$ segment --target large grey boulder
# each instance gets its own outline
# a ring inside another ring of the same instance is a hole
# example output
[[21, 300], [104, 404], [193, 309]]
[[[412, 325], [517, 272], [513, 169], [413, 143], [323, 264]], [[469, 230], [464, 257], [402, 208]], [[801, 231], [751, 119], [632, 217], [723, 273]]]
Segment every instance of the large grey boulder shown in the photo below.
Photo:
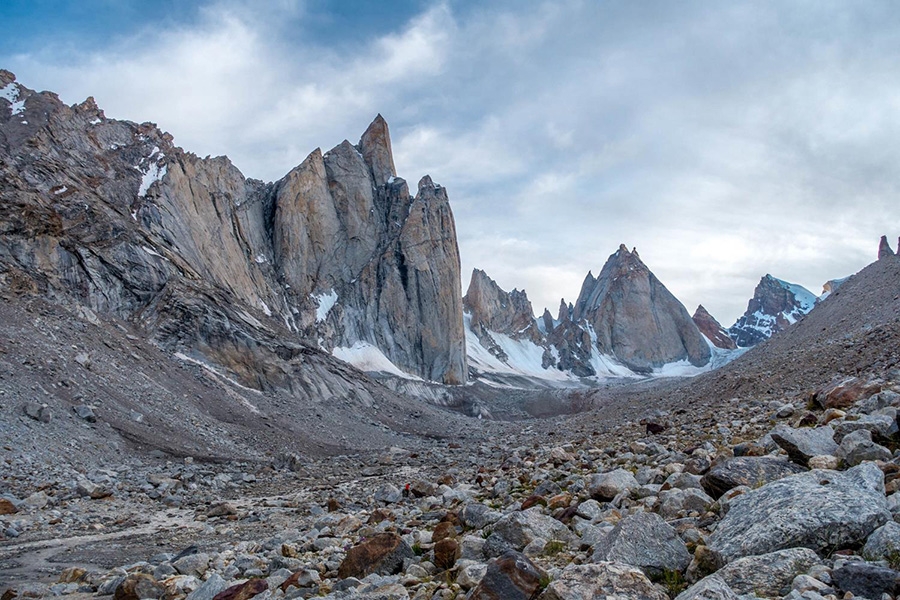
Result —
[[790, 590], [792, 582], [797, 575], [804, 574], [814, 565], [821, 562], [816, 552], [807, 548], [790, 548], [766, 554], [741, 558], [725, 566], [715, 573], [733, 590], [739, 594], [755, 594], [769, 597], [786, 595]]
[[826, 455], [834, 455], [838, 449], [838, 445], [834, 440], [834, 430], [830, 425], [814, 428], [804, 428], [796, 429], [783, 425], [779, 425], [770, 432], [771, 437], [788, 455], [792, 461], [803, 466], [807, 466], [809, 459], [815, 456]]
[[708, 540], [708, 547], [723, 565], [742, 557], [763, 554], [787, 548], [802, 547], [824, 551], [830, 548], [862, 542], [873, 531], [891, 518], [884, 494], [884, 478], [882, 473], [873, 463], [864, 463], [845, 472], [818, 470], [786, 477], [744, 494], [734, 499], [728, 512]]
[[889, 461], [892, 457], [892, 453], [886, 448], [874, 442], [870, 431], [865, 429], [859, 429], [847, 435], [842, 439], [840, 446], [836, 454], [837, 458], [841, 460], [844, 465], [849, 466], [854, 466], [866, 461]]
[[546, 577], [545, 573], [524, 555], [514, 551], [509, 551], [489, 562], [484, 575], [478, 584], [468, 596], [469, 600], [494, 600], [498, 599], [515, 600], [529, 600], [539, 593], [542, 580]]
[[868, 538], [861, 552], [862, 556], [869, 560], [892, 560], [896, 561], [900, 554], [900, 524], [894, 521], [889, 521], [874, 531]]
[[706, 492], [716, 499], [729, 490], [742, 485], [753, 487], [758, 487], [789, 475], [797, 474], [804, 471], [803, 467], [782, 459], [768, 456], [757, 457], [753, 456], [743, 456], [726, 459], [718, 462], [702, 477], [701, 484]]
[[603, 501], [610, 501], [623, 492], [627, 492], [637, 488], [639, 485], [633, 474], [629, 471], [620, 468], [609, 472], [594, 474], [592, 477], [588, 486], [588, 491], [593, 499]]
[[623, 600], [668, 600], [668, 596], [651, 582], [640, 570], [632, 566], [615, 562], [576, 565], [572, 564], [567, 565], [559, 576], [547, 586], [539, 600], [582, 600], [586, 599]]
[[892, 569], [878, 565], [861, 562], [851, 562], [841, 565], [837, 565], [832, 573], [833, 580], [840, 590], [852, 593], [854, 596], [876, 600], [882, 598], [883, 594], [894, 595], [900, 582], [900, 573]]
[[496, 522], [486, 544], [485, 551], [496, 556], [510, 549], [521, 551], [524, 547], [536, 540], [557, 540], [568, 543], [575, 541], [576, 537], [567, 527], [557, 520], [542, 513], [540, 507], [534, 507], [524, 511], [516, 511], [505, 516]]
[[738, 596], [719, 575], [713, 574], [704, 578], [687, 589], [678, 595], [674, 600], [738, 600]]
[[620, 562], [639, 567], [650, 576], [660, 575], [666, 571], [684, 571], [690, 563], [691, 557], [686, 546], [674, 529], [655, 513], [638, 512], [620, 521], [609, 534], [595, 545], [593, 562]]

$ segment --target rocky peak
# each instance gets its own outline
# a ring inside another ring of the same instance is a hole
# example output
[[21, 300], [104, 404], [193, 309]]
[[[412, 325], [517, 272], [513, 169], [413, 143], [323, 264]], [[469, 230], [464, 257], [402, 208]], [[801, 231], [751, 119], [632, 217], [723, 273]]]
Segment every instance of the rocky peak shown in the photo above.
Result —
[[[894, 256], [894, 252], [889, 243], [886, 235], [883, 235], [880, 240], [878, 252], [878, 259], [880, 260], [886, 257], [890, 256]], [[900, 252], [900, 240], [898, 240], [898, 252]]]
[[482, 270], [474, 269], [466, 295], [463, 299], [464, 310], [470, 315], [470, 328], [480, 338], [492, 332], [501, 333], [517, 339], [530, 339], [536, 343], [541, 342], [541, 335], [534, 318], [532, 305], [525, 292], [515, 289], [510, 292], [505, 291]]
[[596, 279], [589, 274], [574, 306], [573, 317], [575, 321], [584, 320], [592, 328], [599, 352], [613, 356], [631, 369], [639, 372], [646, 371], [670, 362], [685, 360], [698, 367], [709, 362], [710, 351], [699, 330], [682, 304], [671, 294], [642, 261], [635, 251], [629, 251], [623, 243], [616, 252], [610, 256]]
[[13, 73], [9, 71], [4, 69], [0, 69], [0, 86], [6, 86], [16, 81], [16, 77]]
[[737, 347], [734, 341], [729, 336], [727, 331], [722, 326], [707, 310], [703, 305], [699, 305], [691, 318], [704, 336], [714, 345], [719, 348], [726, 349], [734, 349]]
[[388, 125], [382, 115], [378, 114], [362, 136], [357, 147], [362, 156], [369, 167], [376, 185], [381, 187], [397, 175], [393, 159], [391, 143]]
[[816, 305], [816, 296], [801, 286], [784, 281], [767, 274], [760, 280], [748, 305], [747, 311], [729, 330], [729, 334], [739, 346], [746, 347], [754, 345], [785, 329], [811, 310]]

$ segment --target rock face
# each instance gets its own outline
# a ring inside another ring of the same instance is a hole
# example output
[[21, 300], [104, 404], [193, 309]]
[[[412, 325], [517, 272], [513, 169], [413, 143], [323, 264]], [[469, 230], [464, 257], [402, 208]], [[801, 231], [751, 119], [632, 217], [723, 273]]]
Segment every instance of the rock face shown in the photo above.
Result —
[[753, 298], [749, 301], [747, 310], [728, 331], [731, 338], [741, 347], [749, 347], [767, 339], [786, 328], [815, 307], [817, 297], [802, 286], [777, 279], [768, 274], [761, 279], [754, 292]]
[[[466, 381], [459, 261], [454, 222], [445, 189], [424, 177], [412, 196], [405, 181], [395, 176], [388, 126], [379, 114], [356, 145], [346, 141], [323, 155], [318, 149], [282, 179], [272, 184], [245, 178], [225, 157], [201, 159], [173, 145], [171, 137], [152, 125], [107, 119], [92, 99], [68, 108], [51, 92], [36, 93], [17, 83], [10, 72], [0, 71], [0, 171], [4, 183], [0, 196], [0, 278], [57, 300], [78, 302], [96, 312], [137, 320], [163, 347], [218, 364], [251, 388], [281, 387], [287, 378], [273, 363], [298, 357], [301, 347], [361, 349], [383, 356], [405, 373], [452, 385]], [[260, 355], [260, 347], [279, 348], [276, 359]]]
[[692, 317], [692, 319], [702, 334], [714, 345], [719, 348], [726, 349], [735, 349], [737, 346], [728, 333], [716, 319], [700, 304]]
[[576, 321], [584, 320], [590, 327], [596, 337], [596, 344], [602, 353], [610, 354], [634, 371], [646, 371], [670, 362], [685, 360], [696, 366], [706, 365], [709, 360], [710, 351], [701, 334], [684, 307], [649, 270], [635, 251], [630, 253], [622, 244], [609, 258], [597, 278], [588, 273], [574, 307], [572, 318]]

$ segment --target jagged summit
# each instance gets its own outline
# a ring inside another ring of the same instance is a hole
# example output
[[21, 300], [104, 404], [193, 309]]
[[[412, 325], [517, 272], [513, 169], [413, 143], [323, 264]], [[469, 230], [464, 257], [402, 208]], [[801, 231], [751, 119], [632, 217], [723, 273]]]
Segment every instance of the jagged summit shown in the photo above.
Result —
[[596, 343], [601, 352], [611, 355], [635, 371], [646, 371], [671, 362], [685, 360], [696, 366], [706, 365], [710, 357], [710, 350], [684, 306], [671, 294], [642, 261], [637, 253], [629, 250], [623, 243], [608, 259], [597, 277], [588, 276], [574, 305], [573, 320], [585, 320], [596, 337]]
[[387, 122], [379, 113], [368, 127], [362, 136], [358, 145], [359, 151], [370, 168], [375, 183], [380, 186], [389, 182], [396, 174], [392, 153], [391, 141]]
[[815, 305], [818, 297], [802, 286], [778, 279], [767, 273], [759, 282], [745, 312], [729, 330], [729, 334], [741, 348], [752, 346], [783, 330], [811, 311]]
[[719, 348], [731, 350], [737, 347], [734, 341], [729, 336], [727, 331], [707, 310], [703, 305], [699, 305], [691, 318], [704, 336], [714, 345]]

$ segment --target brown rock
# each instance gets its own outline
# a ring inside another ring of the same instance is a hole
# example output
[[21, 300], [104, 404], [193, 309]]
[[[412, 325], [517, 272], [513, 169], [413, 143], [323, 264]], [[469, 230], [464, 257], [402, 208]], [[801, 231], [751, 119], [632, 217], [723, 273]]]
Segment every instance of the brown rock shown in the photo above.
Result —
[[526, 510], [536, 505], [547, 506], [547, 501], [544, 497], [540, 495], [535, 494], [528, 497], [523, 501], [521, 506], [521, 510]]
[[9, 500], [4, 498], [0, 498], [0, 515], [13, 514], [17, 512], [18, 510], [14, 504]]
[[58, 580], [59, 583], [71, 583], [81, 581], [84, 577], [86, 573], [85, 569], [78, 567], [69, 567], [62, 571]]
[[458, 541], [452, 538], [443, 538], [434, 545], [434, 565], [441, 569], [448, 570], [452, 568], [460, 555], [460, 547]]
[[151, 576], [143, 573], [131, 573], [119, 584], [114, 593], [114, 600], [136, 600], [161, 599], [165, 597], [165, 588]]
[[456, 528], [451, 522], [443, 521], [438, 523], [433, 532], [432, 537], [432, 542], [436, 543], [444, 539], [455, 539], [457, 536]]
[[813, 400], [821, 407], [827, 409], [835, 408], [842, 409], [852, 406], [856, 401], [867, 398], [872, 395], [881, 392], [883, 388], [883, 382], [879, 380], [864, 380], [854, 377], [850, 377], [818, 389], [812, 394]]
[[268, 589], [268, 585], [265, 579], [251, 579], [243, 583], [232, 586], [224, 590], [215, 596], [212, 600], [246, 600], [260, 594]]
[[692, 319], [702, 334], [713, 343], [716, 347], [724, 349], [734, 349], [738, 346], [729, 335], [726, 329], [700, 304], [692, 317]]
[[488, 564], [487, 570], [481, 581], [468, 597], [468, 600], [529, 600], [535, 597], [541, 588], [541, 580], [546, 577], [544, 572], [520, 552], [510, 551], [497, 558], [491, 560]]
[[396, 574], [402, 569], [404, 558], [410, 558], [414, 556], [412, 549], [397, 535], [393, 533], [381, 533], [363, 541], [349, 550], [338, 570], [338, 576], [342, 579], [349, 577], [362, 578], [371, 573], [375, 573], [383, 575]]

